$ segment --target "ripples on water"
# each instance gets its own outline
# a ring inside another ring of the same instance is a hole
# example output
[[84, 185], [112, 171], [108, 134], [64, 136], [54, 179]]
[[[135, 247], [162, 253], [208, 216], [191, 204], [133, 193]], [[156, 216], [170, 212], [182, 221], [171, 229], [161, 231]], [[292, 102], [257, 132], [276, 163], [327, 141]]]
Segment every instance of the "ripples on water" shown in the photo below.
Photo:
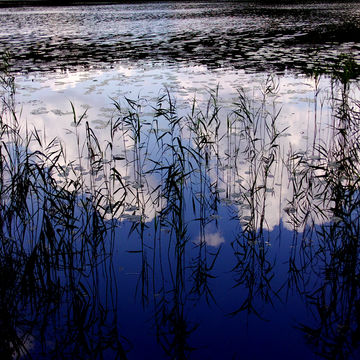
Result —
[[1, 127], [1, 154], [0, 351], [11, 359], [13, 354], [31, 355], [35, 358], [164, 358], [178, 359], [343, 358], [357, 358], [359, 339], [359, 263], [358, 259], [359, 223], [359, 91], [356, 81], [342, 82], [334, 76], [308, 76], [314, 70], [331, 72], [340, 52], [352, 53], [351, 61], [359, 61], [358, 5], [257, 6], [243, 3], [162, 4], [6, 9], [0, 11], [0, 50], [10, 50], [11, 71], [15, 76], [15, 98], [11, 97], [11, 82], [5, 87]]
[[98, 6], [45, 8], [3, 9], [0, 13], [0, 49], [11, 51], [15, 70], [21, 72], [35, 70], [73, 69], [79, 67], [104, 66], [121, 61], [152, 61], [190, 62], [204, 64], [211, 68], [229, 66], [262, 70], [281, 70], [296, 68], [306, 72], [317, 63], [324, 65], [328, 63], [332, 64], [340, 52], [352, 52], [355, 57], [359, 58], [359, 5], [355, 3], [347, 4], [319, 4], [303, 6], [257, 6], [247, 3], [214, 3], [199, 5], [179, 3], [173, 4], [160, 4], [118, 5], [104, 7]]

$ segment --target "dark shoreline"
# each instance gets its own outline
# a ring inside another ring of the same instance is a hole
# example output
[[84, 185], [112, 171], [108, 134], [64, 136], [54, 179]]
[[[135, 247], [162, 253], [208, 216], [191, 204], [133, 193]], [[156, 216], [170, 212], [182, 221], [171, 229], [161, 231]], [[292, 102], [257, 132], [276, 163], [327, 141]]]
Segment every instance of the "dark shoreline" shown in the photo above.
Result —
[[49, 7], [56, 6], [70, 6], [93, 5], [111, 5], [116, 4], [133, 3], [142, 2], [140, 1], [132, 1], [110, 0], [102, 1], [100, 0], [72, 1], [61, 0], [57, 1], [39, 0], [7, 1], [0, 1], [0, 8], [22, 7], [41, 6], [45, 6]]
[[[219, 2], [215, 0], [200, 0], [196, 1], [188, 0], [121, 0], [78, 0], [19, 0], [12, 1], [6, 0], [4, 1], [0, 0], [0, 8], [22, 7], [37, 6], [70, 6], [93, 5], [107, 5], [124, 4], [145, 3], [168, 2], [168, 3], [175, 2], [187, 2], [191, 3], [212, 2]], [[356, 0], [339, 0], [341, 1], [333, 0], [305, 0], [301, 1], [291, 0], [257, 0], [253, 1], [245, 0], [222, 0], [221, 2], [241, 2], [249, 4], [282, 4], [284, 5], [289, 4], [296, 5], [319, 3], [353, 3], [358, 1]]]

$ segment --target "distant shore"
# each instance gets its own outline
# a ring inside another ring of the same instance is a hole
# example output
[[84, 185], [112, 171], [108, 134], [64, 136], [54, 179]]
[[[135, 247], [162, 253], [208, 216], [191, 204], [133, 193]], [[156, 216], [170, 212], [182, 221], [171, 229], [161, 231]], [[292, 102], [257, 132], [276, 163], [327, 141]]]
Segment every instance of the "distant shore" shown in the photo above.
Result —
[[[136, 3], [149, 2], [165, 2], [164, 1], [149, 0], [151, 1], [137, 0], [0, 0], [0, 8], [13, 7], [39, 6], [66, 6], [89, 5], [100, 5], [123, 4]], [[173, 0], [167, 0], [167, 2], [171, 2]]]
[[[66, 6], [89, 5], [100, 5], [123, 4], [137, 3], [156, 2], [219, 2], [215, 0], [199, 0], [195, 1], [191, 0], [0, 0], [0, 8], [13, 7], [40, 6]], [[321, 3], [347, 3], [356, 2], [359, 0], [305, 0], [301, 1], [295, 0], [253, 0], [255, 1], [247, 0], [221, 0], [220, 2], [235, 2], [273, 4], [296, 4]]]
[[0, 0], [0, 7], [12, 7], [35, 6], [58, 6], [81, 5], [95, 5], [118, 4], [126, 2], [128, 1], [114, 0], [108, 0], [104, 1], [98, 0], [74, 1], [68, 0], [14, 0], [10, 0], [4, 1]]

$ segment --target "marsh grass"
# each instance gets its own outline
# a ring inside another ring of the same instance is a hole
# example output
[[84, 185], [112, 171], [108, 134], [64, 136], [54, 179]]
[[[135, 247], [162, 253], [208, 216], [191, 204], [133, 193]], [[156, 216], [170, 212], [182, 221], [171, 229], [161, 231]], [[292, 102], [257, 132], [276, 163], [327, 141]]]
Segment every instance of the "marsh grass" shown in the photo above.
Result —
[[[187, 114], [179, 115], [175, 100], [168, 90], [152, 105], [152, 117], [143, 117], [144, 99], [114, 100], [114, 115], [102, 130], [108, 134], [107, 141], [101, 140], [99, 132], [89, 124], [86, 112], [79, 114], [72, 105], [73, 118], [69, 132], [76, 145], [76, 158], [69, 158], [61, 139], [48, 139], [36, 129], [31, 129], [19, 119], [15, 110], [15, 79], [4, 71], [1, 81], [4, 91], [2, 96], [0, 162], [0, 230], [1, 352], [9, 358], [52, 356], [59, 352], [65, 356], [97, 358], [107, 355], [125, 359], [130, 348], [129, 341], [119, 333], [117, 273], [114, 268], [114, 255], [119, 247], [140, 264], [135, 296], [146, 310], [151, 306], [157, 339], [168, 357], [186, 359], [194, 349], [190, 339], [199, 326], [189, 317], [189, 305], [204, 304], [217, 307], [217, 268], [223, 252], [222, 218], [225, 214], [235, 228], [231, 242], [233, 285], [235, 290], [233, 316], [244, 314], [267, 318], [262, 310], [265, 304], [275, 307], [293, 291], [299, 294], [315, 316], [317, 329], [305, 324], [298, 325], [318, 351], [332, 358], [350, 353], [356, 344], [359, 289], [358, 241], [359, 237], [359, 102], [351, 97], [350, 72], [353, 66], [344, 58], [340, 70], [334, 73], [331, 102], [332, 126], [327, 140], [317, 137], [317, 128], [308, 149], [300, 151], [284, 143], [288, 129], [277, 127], [281, 110], [274, 102], [278, 89], [276, 78], [269, 76], [264, 83], [260, 99], [253, 99], [241, 88], [231, 111], [222, 108], [217, 88], [209, 93], [209, 101], [202, 107], [195, 99]], [[279, 274], [275, 244], [281, 248], [281, 233], [274, 237], [270, 211], [279, 211], [279, 227], [286, 226], [293, 231], [285, 271]], [[319, 102], [318, 73], [315, 77], [314, 122], [321, 122], [323, 104]], [[290, 196], [282, 199], [282, 189], [289, 189]]]
[[[339, 71], [334, 73], [332, 88], [332, 118], [331, 137], [328, 143], [317, 142], [314, 147], [315, 153], [320, 154], [310, 158], [304, 153], [291, 153], [292, 170], [298, 173], [293, 182], [294, 190], [293, 208], [301, 211], [293, 212], [291, 219], [295, 227], [307, 224], [304, 232], [298, 234], [297, 241], [298, 252], [294, 251], [289, 260], [289, 281], [296, 286], [313, 312], [316, 326], [310, 326], [302, 322], [299, 325], [315, 352], [326, 358], [352, 358], [358, 343], [358, 314], [359, 284], [357, 280], [359, 275], [359, 132], [359, 101], [351, 96], [351, 77], [348, 73], [353, 67], [352, 59], [345, 57], [340, 59], [344, 64]], [[320, 282], [314, 283], [316, 277]]]
[[[111, 301], [104, 302], [96, 290], [99, 280], [97, 274], [112, 250], [110, 228], [96, 207], [102, 208], [103, 196], [100, 191], [90, 195], [83, 176], [79, 176], [72, 163], [66, 163], [65, 151], [61, 143], [55, 139], [46, 144], [37, 130], [23, 129], [19, 122], [14, 109], [14, 79], [4, 74], [2, 81], [5, 93], [2, 99], [1, 130], [1, 273], [1, 353], [7, 358], [32, 357], [31, 354], [54, 356], [59, 352], [77, 357], [98, 356], [107, 350], [106, 343], [121, 357], [125, 357], [123, 341], [118, 333]], [[88, 339], [88, 331], [97, 333], [99, 347]], [[74, 110], [74, 125], [77, 130], [83, 117], [77, 118]], [[54, 334], [54, 341], [49, 341], [50, 334]], [[65, 313], [69, 314], [69, 319], [62, 318]], [[103, 317], [97, 317], [100, 310]], [[80, 139], [76, 129], [75, 136]], [[102, 168], [96, 168], [97, 173]]]

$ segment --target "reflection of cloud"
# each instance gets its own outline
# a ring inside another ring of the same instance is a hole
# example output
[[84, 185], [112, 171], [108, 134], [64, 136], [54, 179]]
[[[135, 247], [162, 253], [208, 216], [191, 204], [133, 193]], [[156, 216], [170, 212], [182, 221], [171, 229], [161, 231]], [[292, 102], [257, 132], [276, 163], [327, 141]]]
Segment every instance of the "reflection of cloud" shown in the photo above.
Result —
[[[141, 216], [151, 221], [161, 206], [154, 203], [160, 195], [159, 189], [160, 179], [150, 176], [143, 167], [149, 154], [155, 162], [162, 161], [152, 149], [156, 149], [157, 141], [145, 142], [149, 148], [136, 151], [132, 128], [122, 123], [115, 133], [111, 133], [109, 123], [117, 119], [109, 94], [117, 94], [113, 99], [119, 99], [122, 109], [128, 108], [123, 95], [135, 100], [142, 93], [141, 121], [145, 119], [141, 126], [141, 139], [147, 138], [151, 131], [147, 120], [152, 118], [155, 99], [165, 86], [170, 89], [170, 95], [176, 97], [178, 116], [185, 117], [191, 110], [192, 99], [196, 93], [196, 105], [206, 114], [209, 95], [205, 88], [215, 88], [219, 83], [219, 126], [216, 132], [208, 128], [200, 129], [216, 147], [208, 145], [210, 158], [215, 155], [215, 165], [211, 160], [208, 175], [216, 186], [215, 191], [223, 202], [235, 210], [242, 226], [250, 225], [257, 229], [264, 224], [270, 230], [279, 224], [282, 218], [287, 228], [293, 226], [289, 218], [296, 216], [294, 197], [294, 187], [306, 193], [307, 181], [302, 174], [313, 166], [318, 155], [313, 148], [314, 143], [326, 143], [330, 137], [329, 132], [333, 118], [327, 99], [329, 99], [330, 80], [324, 77], [318, 85], [321, 91], [317, 93], [317, 102], [315, 107], [314, 98], [317, 89], [312, 78], [288, 76], [274, 79], [279, 85], [277, 95], [268, 94], [266, 105], [261, 105], [266, 74], [256, 73], [252, 74], [223, 71], [209, 72], [203, 66], [178, 68], [130, 68], [120, 67], [113, 70], [71, 73], [55, 79], [46, 74], [46, 79], [18, 79], [23, 118], [28, 121], [29, 129], [33, 125], [44, 138], [51, 139], [57, 137], [63, 142], [66, 158], [61, 165], [72, 163], [74, 167], [85, 166], [86, 149], [77, 146], [86, 142], [85, 120], [89, 122], [101, 147], [98, 153], [104, 163], [104, 175], [96, 175], [92, 189], [105, 198], [104, 211], [109, 211], [107, 203], [124, 202], [125, 209], [117, 208], [121, 218], [137, 219]], [[236, 89], [246, 84], [245, 97], [249, 99], [249, 114], [254, 114], [254, 126], [238, 116], [228, 129], [228, 121], [223, 121], [234, 108], [233, 101], [240, 102]], [[127, 190], [115, 189], [115, 195], [99, 192], [102, 188], [106, 190], [112, 179], [109, 175], [112, 167], [116, 168]], [[78, 128], [74, 128], [70, 99], [74, 105], [78, 116], [88, 107], [87, 116]], [[217, 233], [208, 232], [204, 241], [211, 246], [218, 246], [225, 240]], [[272, 124], [270, 114], [276, 117], [276, 131], [285, 130], [282, 134], [276, 133], [276, 153], [270, 145]], [[292, 154], [301, 152], [304, 156], [301, 167], [295, 166], [295, 160], [289, 163]], [[167, 129], [169, 125], [167, 119], [157, 118], [159, 129]], [[192, 139], [195, 135], [185, 126], [182, 130], [182, 137]], [[142, 172], [147, 174], [140, 183], [135, 175]], [[265, 171], [265, 162], [274, 158], [273, 164]], [[139, 151], [141, 156], [137, 169], [135, 160]], [[319, 209], [326, 210], [323, 204], [319, 204]], [[112, 137], [111, 149], [108, 145], [110, 141], [110, 133]], [[250, 210], [250, 203], [254, 208], [254, 215]], [[32, 150], [36, 150], [35, 144], [31, 143]], [[253, 152], [246, 151], [254, 145]], [[128, 212], [129, 208], [139, 209]]]
[[199, 235], [196, 242], [199, 243], [205, 242], [208, 246], [217, 247], [224, 243], [225, 241], [224, 237], [218, 232], [214, 233], [205, 233], [204, 237], [202, 239], [200, 235]]
[[[321, 174], [317, 174], [311, 169], [322, 161], [314, 146], [314, 142], [326, 144], [331, 134], [332, 109], [330, 103], [325, 99], [329, 99], [330, 84], [329, 79], [323, 79], [321, 90], [318, 94], [317, 106], [313, 104], [315, 91], [313, 80], [299, 79], [288, 76], [280, 79], [279, 91], [276, 97], [269, 96], [264, 106], [257, 99], [256, 92], [245, 92], [245, 96], [248, 100], [249, 114], [254, 114], [252, 121], [256, 124], [256, 128], [249, 122], [243, 121], [242, 116], [234, 117], [230, 137], [224, 136], [222, 141], [217, 141], [216, 152], [222, 166], [215, 165], [210, 168], [209, 175], [216, 186], [215, 192], [223, 203], [233, 208], [242, 226], [247, 226], [251, 229], [258, 229], [263, 225], [270, 231], [282, 221], [286, 228], [293, 229], [295, 225], [298, 231], [302, 231], [305, 224], [301, 225], [303, 206], [306, 206], [307, 218], [317, 224], [326, 221], [330, 205], [321, 201], [321, 192], [324, 188], [320, 183]], [[272, 119], [269, 113], [276, 117], [281, 105], [281, 111], [276, 119], [276, 150], [270, 146], [272, 133], [265, 131], [271, 128], [269, 124]], [[227, 122], [220, 122], [219, 134], [226, 134]], [[308, 200], [305, 195], [300, 200], [299, 195], [310, 193], [314, 199]], [[244, 109], [240, 108], [239, 113], [244, 115]], [[290, 89], [295, 89], [296, 97]], [[311, 179], [312, 187], [308, 186]]]

